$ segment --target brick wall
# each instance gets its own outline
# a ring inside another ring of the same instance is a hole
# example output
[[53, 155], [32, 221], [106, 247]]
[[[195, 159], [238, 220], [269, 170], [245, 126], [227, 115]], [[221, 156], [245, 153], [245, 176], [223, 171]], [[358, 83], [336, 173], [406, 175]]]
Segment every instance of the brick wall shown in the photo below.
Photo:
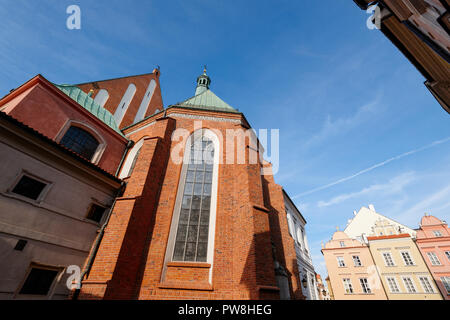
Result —
[[[294, 244], [282, 233], [288, 234], [287, 225], [277, 213], [283, 210], [283, 196], [281, 188], [260, 175], [262, 164], [219, 164], [218, 191], [213, 263], [196, 263], [172, 262], [165, 258], [182, 166], [170, 160], [170, 153], [176, 145], [169, 139], [174, 129], [183, 128], [192, 133], [195, 128], [194, 119], [182, 118], [172, 114], [187, 113], [191, 115], [237, 119], [242, 115], [186, 110], [173, 108], [168, 110], [166, 118], [161, 118], [152, 124], [153, 117], [128, 130], [129, 138], [135, 141], [145, 138], [145, 142], [124, 194], [117, 202], [89, 276], [83, 283], [79, 299], [279, 299], [279, 290], [276, 284], [271, 242], [276, 244], [278, 255], [287, 255], [278, 259], [291, 274], [292, 297], [302, 298], [296, 265]], [[202, 127], [216, 130], [226, 137], [225, 130], [239, 128], [236, 122], [203, 120]], [[208, 281], [211, 270], [212, 282]], [[138, 132], [131, 133], [140, 127]]]

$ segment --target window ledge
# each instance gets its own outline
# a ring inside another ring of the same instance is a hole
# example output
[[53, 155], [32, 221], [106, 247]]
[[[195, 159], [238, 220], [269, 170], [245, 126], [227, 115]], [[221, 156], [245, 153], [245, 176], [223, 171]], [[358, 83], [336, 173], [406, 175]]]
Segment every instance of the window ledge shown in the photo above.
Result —
[[210, 268], [212, 264], [200, 262], [168, 262], [167, 265], [169, 267], [181, 267], [200, 268]]
[[262, 285], [257, 287], [259, 291], [274, 291], [279, 292], [280, 290], [280, 288], [275, 286], [266, 286]]
[[208, 283], [204, 283], [185, 281], [178, 281], [176, 282], [168, 281], [166, 282], [160, 283], [158, 287], [162, 289], [181, 289], [188, 290], [209, 291], [213, 291], [214, 289], [212, 285]]

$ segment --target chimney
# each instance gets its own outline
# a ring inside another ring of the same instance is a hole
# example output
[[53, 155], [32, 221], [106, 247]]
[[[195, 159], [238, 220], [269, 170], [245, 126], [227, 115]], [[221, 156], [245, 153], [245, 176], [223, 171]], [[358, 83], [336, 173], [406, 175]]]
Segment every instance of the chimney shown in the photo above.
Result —
[[369, 209], [374, 212], [376, 212], [373, 204], [369, 204]]

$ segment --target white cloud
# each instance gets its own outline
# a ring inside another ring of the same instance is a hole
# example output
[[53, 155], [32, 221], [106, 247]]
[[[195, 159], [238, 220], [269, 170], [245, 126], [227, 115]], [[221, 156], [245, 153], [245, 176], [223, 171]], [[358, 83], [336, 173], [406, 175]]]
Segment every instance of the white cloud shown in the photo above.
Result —
[[333, 121], [330, 115], [328, 115], [322, 128], [319, 132], [311, 137], [304, 145], [306, 147], [317, 144], [324, 141], [328, 138], [347, 131], [357, 126], [370, 119], [370, 115], [376, 111], [380, 101], [380, 96], [377, 96], [375, 99], [359, 108], [354, 114], [346, 118], [339, 118]]
[[362, 170], [356, 173], [346, 177], [333, 182], [296, 195], [291, 198], [294, 199], [320, 191], [342, 183], [352, 179], [358, 176], [383, 166], [389, 163], [394, 161], [399, 160], [405, 157], [425, 150], [444, 143], [450, 141], [450, 136], [441, 140], [437, 140], [425, 146], [415, 149], [393, 157]]
[[413, 225], [418, 225], [420, 218], [425, 214], [423, 213], [428, 213], [437, 217], [444, 220], [448, 219], [449, 215], [450, 199], [450, 185], [447, 186], [427, 195], [424, 199], [410, 207], [401, 211], [401, 213], [392, 218]]
[[409, 172], [397, 176], [393, 178], [388, 182], [384, 184], [375, 184], [365, 188], [359, 191], [350, 193], [342, 194], [335, 197], [328, 201], [319, 201], [317, 204], [318, 207], [325, 207], [341, 203], [349, 199], [356, 198], [365, 195], [369, 195], [375, 193], [393, 194], [398, 193], [402, 191], [404, 187], [416, 179], [416, 176], [414, 172]]

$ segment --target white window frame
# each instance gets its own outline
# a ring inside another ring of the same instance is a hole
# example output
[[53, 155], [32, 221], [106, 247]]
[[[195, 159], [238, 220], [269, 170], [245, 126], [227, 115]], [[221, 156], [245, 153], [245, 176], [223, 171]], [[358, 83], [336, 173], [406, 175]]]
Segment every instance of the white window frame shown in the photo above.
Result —
[[299, 246], [300, 249], [302, 249], [302, 239], [303, 237], [302, 236], [301, 229], [298, 225], [296, 228], [296, 236], [297, 242]]
[[438, 257], [435, 252], [427, 252], [427, 255], [429, 260], [433, 266], [437, 266], [441, 265], [441, 263]]
[[351, 280], [350, 278], [344, 278], [342, 279], [343, 281], [344, 289], [346, 294], [354, 294], [355, 292], [352, 285]]
[[440, 277], [440, 279], [443, 285], [446, 290], [448, 295], [450, 295], [450, 277], [446, 276], [444, 277]]
[[[415, 264], [415, 263], [409, 250], [404, 250], [400, 252], [400, 254], [402, 257], [403, 261], [406, 267], [407, 266], [414, 266]], [[411, 263], [408, 262], [405, 258], [404, 253], [406, 253], [407, 254], [409, 259]]]
[[[425, 293], [434, 294], [435, 292], [436, 294], [435, 289], [433, 285], [432, 282], [428, 276], [418, 276], [419, 281]], [[427, 283], [424, 283], [423, 279], [425, 279]]]
[[[352, 259], [354, 263], [354, 266], [357, 267], [362, 267], [363, 265], [361, 260], [359, 256], [357, 255], [352, 255]], [[356, 259], [357, 261], [355, 261], [355, 257]], [[358, 262], [358, 265], [357, 263]]]
[[288, 225], [288, 229], [291, 236], [295, 241], [294, 229], [294, 225], [293, 218], [290, 212], [286, 208], [286, 214]]
[[[410, 276], [402, 276], [402, 279], [407, 293], [413, 293], [417, 293], [417, 288], [412, 277]], [[414, 292], [411, 291], [410, 288], [409, 284], [407, 282], [408, 279], [411, 283], [411, 286], [414, 291]]]
[[[190, 150], [192, 145], [198, 137], [202, 135], [210, 139], [214, 145], [214, 162], [211, 195], [210, 213], [208, 243], [207, 256], [206, 263], [211, 265], [209, 273], [209, 282], [212, 283], [212, 275], [214, 255], [214, 246], [216, 223], [217, 202], [218, 186], [219, 163], [221, 151], [219, 139], [215, 133], [208, 129], [200, 129], [191, 134], [187, 140], [184, 150], [183, 161], [181, 172], [178, 184], [178, 188], [176, 201], [173, 213], [168, 243], [166, 250], [165, 259], [161, 280], [163, 281], [167, 268], [167, 263], [173, 261], [173, 254], [175, 246], [175, 240], [178, 229], [178, 224], [181, 208], [187, 171], [191, 153]], [[189, 262], [191, 265], [199, 262]]]
[[[380, 254], [382, 254], [385, 264], [385, 266], [390, 267], [396, 266], [395, 262], [392, 256], [391, 252], [383, 252]], [[389, 259], [388, 261], [387, 257], [384, 255], [388, 255]], [[390, 263], [389, 261], [390, 259]]]
[[[385, 278], [389, 288], [391, 294], [392, 293], [401, 293], [400, 287], [398, 283], [396, 278], [394, 277], [386, 276]], [[393, 288], [393, 285], [395, 285], [395, 288]]]
[[362, 288], [363, 293], [366, 294], [372, 294], [372, 291], [369, 285], [368, 279], [366, 278], [360, 278], [360, 284]]
[[[340, 256], [335, 257], [337, 258], [338, 267], [341, 268], [346, 267], [346, 266], [345, 262], [344, 257]], [[342, 261], [342, 266], [341, 264]]]
[[342, 248], [346, 247], [345, 242], [346, 241], [340, 241], [340, 247]]
[[433, 233], [435, 237], [442, 237], [443, 236], [440, 230], [433, 230]]

